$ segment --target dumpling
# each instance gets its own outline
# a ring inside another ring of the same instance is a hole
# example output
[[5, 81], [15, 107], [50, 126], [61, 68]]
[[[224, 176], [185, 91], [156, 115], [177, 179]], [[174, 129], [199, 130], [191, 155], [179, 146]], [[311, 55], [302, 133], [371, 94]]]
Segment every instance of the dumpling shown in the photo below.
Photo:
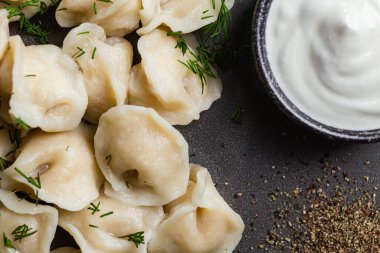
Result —
[[[39, 130], [34, 130], [24, 139], [15, 163], [10, 167], [4, 171], [1, 177], [5, 178], [3, 186], [4, 188], [12, 191], [21, 189], [27, 193], [32, 193], [36, 197], [46, 202], [55, 204], [61, 208], [72, 211], [76, 211], [84, 208], [94, 199], [98, 197], [99, 193], [99, 189], [104, 182], [104, 179], [94, 157], [94, 149], [93, 144], [94, 128], [83, 125], [74, 130], [60, 133], [46, 133]], [[31, 184], [30, 179], [36, 181]], [[40, 183], [36, 182], [39, 178]]]
[[[27, 252], [50, 253], [50, 246], [56, 230], [58, 221], [58, 212], [54, 207], [38, 205], [20, 199], [14, 194], [0, 189], [0, 233], [3, 239], [0, 245], [0, 252], [22, 252], [20, 253]], [[24, 231], [31, 235], [25, 237]]]
[[[22, 11], [26, 16], [26, 17], [30, 18], [39, 12], [41, 4], [39, 3], [43, 3], [47, 6], [51, 5], [53, 1], [49, 0], [38, 0], [36, 6], [27, 6], [22, 9]], [[29, 0], [1, 0], [0, 3], [0, 9], [4, 8], [11, 5], [12, 6], [19, 6], [24, 3], [27, 2], [31, 1]], [[17, 16], [12, 18], [11, 17], [11, 21], [15, 21], [19, 19], [19, 17]]]
[[87, 95], [84, 84], [83, 77], [77, 65], [71, 57], [63, 53], [61, 49], [53, 45], [25, 46], [19, 36], [12, 36], [10, 39], [10, 49], [6, 54], [0, 65], [0, 97], [2, 102], [1, 107], [1, 117], [10, 123], [16, 124], [21, 120], [32, 128], [38, 127], [47, 132], [52, 132], [72, 130], [78, 126], [85, 112], [88, 101]]
[[67, 247], [61, 247], [63, 248], [59, 248], [51, 251], [50, 253], [80, 253], [82, 252], [78, 249]]
[[153, 253], [171, 253], [175, 252], [188, 253], [219, 253], [224, 252], [228, 253], [233, 251], [241, 239], [244, 228], [244, 224], [240, 216], [234, 212], [219, 194], [216, 189], [209, 173], [206, 169], [199, 166], [193, 165], [191, 169], [190, 181], [187, 193], [163, 208], [168, 215], [158, 228], [149, 244], [148, 252]]
[[113, 108], [101, 116], [95, 138], [95, 151], [97, 161], [104, 175], [110, 184], [106, 184], [106, 194], [110, 196], [135, 205], [164, 205], [177, 198], [186, 192], [189, 172], [188, 158], [188, 145], [182, 135], [167, 122], [158, 115], [154, 110], [141, 107], [124, 105]]
[[83, 252], [88, 253], [101, 253], [105, 252], [110, 253], [147, 253], [147, 245], [151, 237], [153, 232], [164, 217], [162, 207], [140, 207], [132, 206], [123, 202], [107, 197], [102, 193], [99, 198], [93, 201], [89, 207], [78, 212], [59, 211], [59, 225], [72, 235]]
[[95, 23], [103, 27], [108, 36], [118, 36], [122, 37], [138, 28], [140, 20], [139, 14], [139, 10], [141, 10], [141, 0], [122, 0], [104, 1], [82, 0], [81, 1], [75, 0], [62, 0], [56, 11], [56, 17], [58, 24], [62, 27], [72, 27], [87, 22]]
[[8, 16], [8, 12], [4, 9], [0, 9], [0, 60], [2, 59], [8, 46], [9, 36], [9, 21], [7, 17]]
[[[132, 64], [133, 52], [131, 44], [126, 40], [120, 37], [113, 37], [106, 39], [106, 35], [103, 28], [95, 24], [85, 23], [70, 31], [63, 43], [63, 50], [67, 53], [75, 58], [84, 74], [84, 79], [89, 100], [87, 110], [84, 118], [92, 123], [97, 123], [101, 114], [105, 112], [109, 109], [117, 105], [123, 105], [126, 99], [127, 93], [129, 74]], [[80, 56], [81, 50], [84, 52]]]
[[[206, 110], [211, 106], [211, 104], [221, 96], [222, 86], [221, 80], [216, 78], [206, 77], [207, 84], [202, 89], [202, 83], [199, 77], [178, 61], [186, 62], [194, 58], [190, 53], [182, 54], [181, 49], [176, 48], [177, 41], [176, 37], [168, 36], [165, 31], [158, 29], [147, 35], [142, 36], [138, 42], [138, 49], [141, 55], [142, 60], [140, 64], [134, 66], [131, 71], [129, 85], [129, 104], [154, 108], [159, 114], [173, 125], [184, 125], [189, 124], [192, 120], [199, 119], [201, 111]], [[195, 37], [190, 35], [186, 37], [187, 45], [197, 45]]]
[[[142, 0], [143, 10], [140, 10], [141, 20], [143, 27], [136, 32], [141, 35], [149, 33], [158, 27], [162, 24], [168, 26], [173, 31], [180, 31], [183, 33], [189, 33], [199, 29], [200, 28], [216, 21], [223, 1], [225, 5], [230, 10], [234, 4], [234, 0], [155, 0]], [[213, 6], [213, 2], [215, 2], [215, 6]]]

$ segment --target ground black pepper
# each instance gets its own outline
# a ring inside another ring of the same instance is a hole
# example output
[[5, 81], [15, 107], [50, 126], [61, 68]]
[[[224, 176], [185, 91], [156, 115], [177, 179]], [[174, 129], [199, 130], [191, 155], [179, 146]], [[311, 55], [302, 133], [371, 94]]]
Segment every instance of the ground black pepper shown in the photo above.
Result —
[[316, 178], [307, 183], [305, 187], [298, 187], [289, 192], [285, 192], [278, 189], [268, 196], [270, 201], [275, 201], [280, 207], [273, 213], [274, 217], [273, 227], [268, 230], [266, 240], [257, 245], [259, 251], [275, 252], [310, 253], [363, 253], [380, 252], [380, 209], [376, 201], [378, 189], [367, 176], [360, 180], [350, 178], [347, 174], [343, 173], [341, 168], [326, 163], [322, 166], [325, 176]]

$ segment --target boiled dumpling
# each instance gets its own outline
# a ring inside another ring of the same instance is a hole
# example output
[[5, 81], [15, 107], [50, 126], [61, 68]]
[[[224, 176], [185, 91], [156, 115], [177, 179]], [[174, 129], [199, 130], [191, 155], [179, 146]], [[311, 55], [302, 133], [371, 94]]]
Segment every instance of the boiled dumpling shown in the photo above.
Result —
[[152, 109], [141, 107], [124, 105], [113, 108], [101, 116], [95, 138], [95, 146], [96, 158], [103, 173], [110, 184], [106, 184], [106, 194], [134, 205], [162, 205], [170, 202], [186, 192], [189, 172], [188, 157], [188, 145], [182, 135]]
[[[14, 194], [0, 189], [0, 233], [3, 239], [0, 245], [0, 252], [13, 253], [19, 252], [24, 253], [28, 252], [49, 253], [50, 251], [50, 246], [56, 230], [58, 221], [58, 212], [54, 207], [38, 205], [30, 203], [25, 200], [21, 200]], [[23, 229], [32, 234], [22, 239], [23, 234], [16, 231], [20, 231]]]
[[[37, 197], [42, 200], [49, 203], [53, 203], [62, 208], [67, 210], [76, 211], [85, 207], [94, 199], [98, 197], [99, 193], [99, 188], [103, 184], [104, 180], [95, 160], [93, 142], [94, 128], [82, 125], [75, 130], [61, 133], [45, 133], [39, 130], [34, 130], [23, 140], [18, 157], [13, 165], [4, 171], [1, 177], [5, 179], [3, 187], [10, 190], [22, 189], [28, 193], [32, 193]], [[21, 174], [22, 172], [26, 177], [30, 177], [37, 180], [39, 174], [40, 183], [39, 187], [29, 182]]]
[[[23, 14], [24, 13], [26, 17], [30, 18], [39, 12], [41, 4], [39, 3], [44, 3], [47, 7], [54, 3], [50, 0], [38, 0], [40, 1], [36, 1], [36, 5], [27, 6], [23, 8], [22, 9]], [[19, 6], [24, 3], [26, 2], [30, 2], [30, 0], [1, 0], [0, 3], [0, 9], [4, 8], [11, 5], [12, 6]], [[15, 16], [10, 19], [11, 21], [15, 21], [19, 19], [19, 16]]]
[[[89, 100], [87, 110], [84, 118], [92, 123], [97, 123], [101, 114], [102, 114], [112, 107], [124, 104], [127, 94], [129, 74], [132, 63], [132, 57], [133, 53], [131, 44], [125, 39], [118, 37], [113, 37], [106, 39], [106, 35], [103, 28], [95, 24], [85, 23], [70, 31], [63, 43], [63, 50], [67, 53], [75, 58], [84, 74], [84, 79]], [[85, 54], [79, 55], [78, 47]]]
[[7, 11], [3, 9], [4, 10], [0, 10], [0, 61], [3, 57], [5, 52], [8, 47], [9, 35], [9, 21], [7, 17], [8, 13]]
[[191, 169], [190, 181], [187, 193], [163, 208], [168, 215], [158, 228], [154, 236], [149, 244], [148, 252], [153, 253], [219, 253], [224, 252], [228, 253], [233, 251], [241, 239], [244, 228], [244, 224], [240, 216], [234, 212], [219, 194], [216, 189], [209, 173], [206, 169], [199, 166], [193, 165]]
[[14, 36], [10, 38], [10, 49], [6, 54], [0, 66], [0, 82], [1, 114], [2, 118], [15, 124], [21, 120], [32, 128], [38, 127], [47, 132], [52, 132], [72, 130], [78, 126], [86, 110], [88, 99], [83, 80], [83, 76], [79, 70], [77, 65], [71, 57], [63, 53], [61, 49], [53, 45], [24, 46], [23, 42], [19, 36]]
[[[183, 56], [181, 49], [176, 48], [177, 38], [167, 35], [165, 31], [157, 29], [151, 33], [140, 38], [138, 42], [138, 49], [141, 55], [142, 60], [140, 64], [134, 66], [131, 72], [129, 84], [129, 104], [154, 108], [158, 113], [172, 124], [184, 125], [189, 124], [192, 120], [199, 119], [200, 112], [209, 108], [214, 101], [221, 97], [222, 85], [220, 80], [216, 78], [206, 77], [207, 83], [202, 89], [201, 79], [178, 61], [186, 62], [194, 57], [188, 52]], [[188, 35], [186, 38], [189, 45], [197, 45], [195, 37]]]
[[[155, 0], [142, 0], [143, 10], [140, 11], [141, 20], [143, 27], [136, 31], [140, 34], [147, 34], [163, 24], [169, 27], [173, 31], [180, 31], [184, 33], [189, 33], [216, 21], [223, 1], [229, 10], [234, 5], [234, 0]], [[213, 2], [215, 2], [215, 6], [213, 6]]]
[[95, 23], [103, 27], [108, 36], [118, 36], [122, 37], [138, 28], [140, 20], [139, 11], [141, 8], [141, 0], [122, 0], [104, 1], [82, 0], [81, 1], [75, 0], [62, 0], [56, 11], [56, 18], [59, 25], [63, 27], [71, 27], [87, 22]]
[[[99, 198], [93, 201], [89, 207], [78, 212], [59, 211], [60, 216], [59, 225], [72, 235], [84, 253], [101, 253], [105, 252], [110, 253], [140, 253], [147, 252], [147, 245], [151, 237], [153, 232], [164, 217], [162, 207], [140, 207], [132, 206], [123, 202], [107, 197], [102, 193]], [[136, 240], [137, 246], [128, 235], [134, 235], [142, 240]]]
[[82, 252], [78, 249], [67, 247], [61, 247], [63, 248], [59, 248], [51, 251], [50, 253], [80, 253]]

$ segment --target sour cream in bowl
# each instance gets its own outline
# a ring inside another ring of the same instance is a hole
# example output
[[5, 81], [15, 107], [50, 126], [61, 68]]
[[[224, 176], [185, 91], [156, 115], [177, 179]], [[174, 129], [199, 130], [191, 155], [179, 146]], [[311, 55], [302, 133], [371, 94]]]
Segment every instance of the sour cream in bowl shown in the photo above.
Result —
[[323, 134], [348, 140], [369, 141], [376, 141], [380, 139], [380, 1], [371, 0], [263, 0], [258, 2], [254, 19], [254, 49], [258, 64], [258, 70], [265, 81], [271, 93], [282, 109], [288, 113], [291, 117]]

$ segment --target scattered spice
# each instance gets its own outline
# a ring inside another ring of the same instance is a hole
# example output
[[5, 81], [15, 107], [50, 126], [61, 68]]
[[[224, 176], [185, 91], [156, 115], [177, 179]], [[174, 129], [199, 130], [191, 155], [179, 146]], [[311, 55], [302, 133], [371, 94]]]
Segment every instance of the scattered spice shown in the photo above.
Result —
[[[344, 253], [371, 252], [380, 252], [380, 209], [376, 199], [377, 186], [373, 186], [369, 177], [365, 176], [361, 183], [343, 172], [341, 168], [326, 163], [322, 166], [325, 176], [316, 178], [306, 183], [304, 187], [299, 187], [287, 192], [278, 189], [274, 192], [269, 194], [269, 200], [281, 205], [274, 213], [274, 222], [272, 227], [268, 230], [266, 239], [257, 245], [258, 249], [271, 252], [288, 252], [297, 253], [301, 252], [318, 253], [340, 252]], [[368, 191], [371, 187], [375, 192]]]

